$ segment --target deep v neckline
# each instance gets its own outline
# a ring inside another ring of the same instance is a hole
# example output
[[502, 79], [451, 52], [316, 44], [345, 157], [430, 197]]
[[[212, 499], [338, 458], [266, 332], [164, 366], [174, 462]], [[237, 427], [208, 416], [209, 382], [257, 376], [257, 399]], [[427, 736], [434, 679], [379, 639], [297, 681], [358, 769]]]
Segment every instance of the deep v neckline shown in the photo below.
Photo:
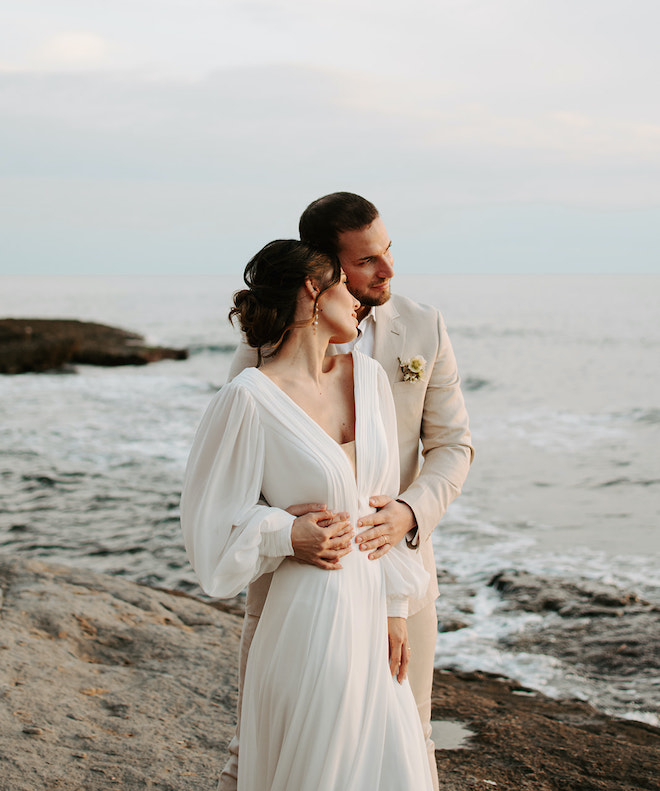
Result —
[[[351, 465], [345, 452], [342, 448], [342, 443], [338, 442], [289, 395], [266, 374], [258, 368], [253, 368], [263, 380], [267, 381], [272, 388], [281, 395], [282, 398], [296, 410], [299, 414], [303, 415], [307, 422], [317, 428], [341, 453], [342, 457]], [[356, 387], [356, 383], [355, 368], [357, 361], [354, 353], [350, 351], [352, 359], [352, 373], [353, 383], [352, 388], [355, 407], [355, 422], [354, 431], [356, 447], [356, 457], [358, 450], [358, 441], [357, 443], [359, 414], [358, 393]]]

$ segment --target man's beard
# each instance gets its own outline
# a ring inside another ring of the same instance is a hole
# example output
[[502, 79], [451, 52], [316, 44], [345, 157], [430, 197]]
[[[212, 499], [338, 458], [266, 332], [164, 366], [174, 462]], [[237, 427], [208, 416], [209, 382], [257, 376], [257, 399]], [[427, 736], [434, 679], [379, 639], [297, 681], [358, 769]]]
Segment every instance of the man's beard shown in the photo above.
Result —
[[385, 291], [372, 295], [367, 292], [361, 292], [353, 291], [350, 286], [350, 280], [347, 285], [351, 293], [361, 304], [363, 306], [373, 307], [385, 304], [391, 298], [391, 291], [389, 288]]

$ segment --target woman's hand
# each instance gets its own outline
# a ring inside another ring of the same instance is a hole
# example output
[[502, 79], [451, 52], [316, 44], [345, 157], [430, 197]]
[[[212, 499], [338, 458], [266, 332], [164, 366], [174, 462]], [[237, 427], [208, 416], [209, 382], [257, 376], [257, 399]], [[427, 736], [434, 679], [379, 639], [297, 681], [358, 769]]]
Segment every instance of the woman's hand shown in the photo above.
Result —
[[406, 678], [410, 655], [406, 619], [402, 617], [388, 617], [389, 664], [391, 674], [396, 677], [400, 684]]

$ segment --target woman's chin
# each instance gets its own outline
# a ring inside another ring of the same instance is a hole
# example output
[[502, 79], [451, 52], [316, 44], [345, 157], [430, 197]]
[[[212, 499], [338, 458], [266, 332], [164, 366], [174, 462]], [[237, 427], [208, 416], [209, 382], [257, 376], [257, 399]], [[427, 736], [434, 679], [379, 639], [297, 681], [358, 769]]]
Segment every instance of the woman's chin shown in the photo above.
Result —
[[358, 333], [357, 328], [336, 334], [330, 338], [329, 343], [337, 345], [347, 343], [353, 341], [357, 337]]

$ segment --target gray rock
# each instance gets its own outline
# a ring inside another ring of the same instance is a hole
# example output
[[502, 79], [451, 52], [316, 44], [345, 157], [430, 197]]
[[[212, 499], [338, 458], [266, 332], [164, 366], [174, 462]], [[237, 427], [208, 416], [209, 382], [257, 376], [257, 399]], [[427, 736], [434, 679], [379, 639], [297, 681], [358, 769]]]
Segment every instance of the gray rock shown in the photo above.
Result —
[[[531, 575], [525, 572], [505, 571], [494, 576], [490, 584], [501, 592], [510, 608], [534, 612], [556, 612], [558, 617], [546, 619], [539, 625], [529, 625], [526, 629], [507, 638], [503, 644], [515, 650], [554, 656], [578, 668], [581, 674], [596, 680], [609, 679], [613, 689], [629, 686], [629, 679], [642, 678], [651, 680], [660, 674], [660, 606], [651, 602], [645, 601], [633, 592], [621, 590], [615, 586], [591, 580], [576, 582]], [[648, 704], [641, 700], [636, 704], [648, 708]]]
[[652, 609], [650, 604], [642, 600], [633, 592], [623, 591], [615, 586], [585, 579], [581, 584], [561, 579], [537, 576], [522, 571], [506, 570], [498, 573], [491, 578], [489, 585], [501, 592], [512, 608], [538, 613], [553, 611], [564, 617], [614, 617], [622, 615], [624, 610], [628, 612]]
[[236, 661], [242, 618], [192, 598], [147, 588], [113, 577], [0, 555], [0, 583], [3, 593], [0, 629], [0, 790], [12, 791], [132, 789], [157, 789], [183, 791], [215, 788], [235, 719]]

